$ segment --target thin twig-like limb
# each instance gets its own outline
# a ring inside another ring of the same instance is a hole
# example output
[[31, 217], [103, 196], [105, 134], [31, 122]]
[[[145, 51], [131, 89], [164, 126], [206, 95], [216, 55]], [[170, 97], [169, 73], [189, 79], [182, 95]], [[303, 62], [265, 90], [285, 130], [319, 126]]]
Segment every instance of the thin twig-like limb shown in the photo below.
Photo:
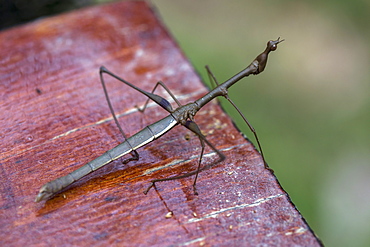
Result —
[[260, 142], [258, 138], [257, 133], [254, 128], [245, 117], [240, 110], [230, 98], [226, 94], [225, 98], [231, 103], [241, 116], [252, 132], [253, 133], [256, 140], [262, 157], [264, 164], [265, 168], [270, 170], [273, 171], [271, 168], [269, 168], [265, 160], [265, 159]]
[[[162, 81], [158, 81], [153, 89], [151, 93], [153, 94], [155, 90], [156, 90], [159, 85], [161, 85], [169, 94], [179, 107], [180, 105], [181, 107], [181, 104], [177, 99], [167, 87]], [[141, 112], [144, 112], [149, 102], [150, 98], [148, 98], [142, 108], [140, 108], [140, 107], [136, 105], [135, 107]]]
[[[208, 76], [209, 80], [211, 83], [213, 88], [218, 87], [216, 86], [220, 86], [219, 85], [217, 78], [216, 78], [208, 65], [205, 66]], [[215, 84], [217, 85], [214, 85]]]
[[[105, 96], [106, 99], [110, 110], [116, 124], [119, 129], [119, 130], [124, 138], [124, 141], [128, 140], [127, 139], [127, 137], [125, 133], [121, 127], [119, 123], [112, 105], [109, 97], [107, 89], [105, 83], [102, 70], [99, 71], [100, 79], [100, 80], [102, 84]], [[134, 160], [139, 160], [139, 155], [137, 151], [132, 149], [132, 147], [130, 148], [134, 151], [132, 151], [129, 153], [133, 156], [130, 158], [125, 159], [121, 162], [124, 164], [126, 164]]]
[[[241, 116], [246, 124], [247, 124], [252, 133], [253, 133], [258, 145], [266, 170], [267, 169], [273, 170], [269, 168], [266, 162], [262, 149], [257, 133], [254, 128], [246, 118], [244, 115], [236, 105], [230, 98], [228, 95], [229, 94], [224, 95], [224, 96], [231, 104], [237, 111]], [[208, 66], [206, 66], [206, 69], [211, 82], [212, 81], [215, 82], [217, 85], [218, 86], [219, 84], [215, 76]]]
[[156, 179], [151, 181], [151, 185], [144, 191], [144, 194], [147, 194], [152, 187], [155, 186], [155, 182], [160, 182], [179, 179], [184, 178], [191, 176], [195, 174], [196, 175], [193, 184], [193, 189], [195, 194], [197, 195], [198, 193], [196, 187], [196, 183], [198, 176], [199, 172], [203, 170], [207, 167], [209, 168], [210, 166], [207, 166], [201, 167], [201, 163], [203, 156], [205, 147], [205, 143], [215, 152], [219, 155], [219, 159], [213, 162], [212, 161], [211, 167], [212, 166], [218, 163], [223, 161], [226, 158], [224, 154], [217, 149], [213, 144], [209, 142], [206, 138], [201, 132], [197, 124], [193, 121], [188, 121], [186, 125], [183, 125], [187, 128], [193, 132], [197, 135], [200, 141], [202, 148], [199, 160], [197, 169], [194, 171], [181, 175], [173, 177], [161, 179]]

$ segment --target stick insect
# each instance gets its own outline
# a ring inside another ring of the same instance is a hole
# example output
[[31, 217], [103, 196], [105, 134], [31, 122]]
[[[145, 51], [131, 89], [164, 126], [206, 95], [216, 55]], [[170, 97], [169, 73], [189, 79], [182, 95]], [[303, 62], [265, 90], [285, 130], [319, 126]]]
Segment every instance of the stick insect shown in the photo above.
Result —
[[[277, 45], [283, 41], [279, 39], [268, 41], [266, 49], [254, 59], [250, 65], [220, 85], [211, 70], [206, 66], [209, 77], [218, 85], [208, 93], [199, 99], [186, 105], [182, 105], [165, 85], [166, 84], [158, 81], [151, 93], [141, 89], [119, 77], [108, 70], [104, 67], [100, 67], [100, 78], [108, 105], [113, 116], [114, 120], [125, 140], [125, 141], [112, 149], [78, 169], [64, 176], [47, 183], [42, 186], [35, 200], [37, 202], [49, 199], [71, 184], [90, 173], [123, 156], [130, 153], [132, 156], [122, 161], [125, 164], [133, 160], [139, 160], [139, 155], [136, 150], [160, 137], [169, 131], [179, 123], [197, 135], [200, 141], [202, 147], [197, 169], [183, 175], [168, 178], [152, 180], [150, 186], [144, 191], [145, 195], [157, 182], [179, 179], [195, 175], [193, 186], [194, 194], [198, 194], [196, 184], [199, 172], [208, 168], [215, 164], [224, 160], [225, 156], [212, 144], [211, 144], [201, 132], [198, 126], [194, 121], [195, 115], [202, 107], [215, 98], [219, 96], [225, 97], [235, 108], [249, 127], [254, 135], [256, 140], [266, 169], [269, 169], [265, 160], [260, 143], [255, 130], [238, 108], [228, 96], [228, 88], [243, 78], [252, 74], [256, 75], [264, 71], [267, 61], [269, 53], [277, 49]], [[144, 105], [139, 111], [143, 112], [148, 103], [151, 99], [169, 113], [169, 115], [158, 121], [150, 125], [128, 138], [122, 129], [117, 119], [108, 95], [103, 75], [106, 74], [120, 81], [148, 97]], [[206, 143], [220, 158], [211, 164], [200, 167]], [[158, 86], [162, 86], [169, 94], [178, 106], [175, 110], [170, 103], [162, 97], [153, 93]]]

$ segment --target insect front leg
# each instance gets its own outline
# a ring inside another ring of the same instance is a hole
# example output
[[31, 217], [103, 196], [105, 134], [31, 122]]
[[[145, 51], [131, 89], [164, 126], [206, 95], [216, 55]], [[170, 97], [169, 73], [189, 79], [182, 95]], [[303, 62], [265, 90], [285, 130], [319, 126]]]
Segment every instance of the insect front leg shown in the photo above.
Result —
[[224, 96], [233, 106], [238, 112], [243, 119], [245, 123], [246, 123], [253, 134], [255, 138], [258, 145], [259, 151], [260, 149], [260, 154], [261, 154], [265, 169], [269, 170], [272, 172], [274, 172], [273, 169], [269, 168], [265, 159], [263, 152], [262, 147], [258, 138], [256, 130], [254, 128], [249, 122], [244, 115], [236, 105], [228, 96], [229, 95], [224, 95]]
[[208, 65], [206, 65], [205, 68], [206, 68], [209, 79], [209, 80], [211, 83], [213, 88], [218, 87], [216, 86], [220, 86], [219, 85], [218, 81]]

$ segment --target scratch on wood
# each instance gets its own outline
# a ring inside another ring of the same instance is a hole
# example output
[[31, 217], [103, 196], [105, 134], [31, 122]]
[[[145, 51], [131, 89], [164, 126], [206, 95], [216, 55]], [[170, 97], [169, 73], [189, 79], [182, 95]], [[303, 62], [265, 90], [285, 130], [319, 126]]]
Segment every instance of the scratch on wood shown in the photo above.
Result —
[[284, 234], [288, 236], [289, 235], [297, 234], [299, 235], [304, 233], [308, 230], [306, 228], [300, 227], [299, 228], [295, 228], [290, 230], [291, 231], [289, 231]]
[[189, 219], [187, 223], [192, 223], [197, 222], [203, 220], [207, 218], [212, 218], [216, 217], [221, 213], [232, 210], [240, 209], [250, 207], [254, 207], [266, 202], [270, 201], [270, 200], [284, 196], [286, 195], [284, 194], [278, 194], [265, 198], [261, 198], [257, 200], [252, 203], [248, 204], [243, 204], [235, 206], [222, 209], [210, 213], [205, 215], [205, 216], [199, 218], [195, 218]]
[[148, 169], [145, 171], [144, 171], [142, 175], [147, 175], [152, 173], [166, 168], [172, 166], [182, 163], [185, 163], [184, 160], [180, 160], [176, 159], [177, 160], [173, 160], [173, 161], [162, 166], [155, 167], [155, 168]]
[[199, 242], [203, 241], [205, 238], [206, 237], [199, 237], [201, 238], [194, 239], [190, 241], [183, 243], [182, 243], [177, 246], [185, 246]]

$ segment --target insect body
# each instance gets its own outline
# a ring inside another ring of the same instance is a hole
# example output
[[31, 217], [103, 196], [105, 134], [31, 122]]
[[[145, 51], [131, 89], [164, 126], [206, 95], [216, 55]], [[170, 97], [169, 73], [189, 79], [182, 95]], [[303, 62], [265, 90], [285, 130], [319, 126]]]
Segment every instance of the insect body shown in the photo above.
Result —
[[[236, 109], [241, 115], [252, 131], [256, 139], [266, 168], [269, 169], [265, 161], [259, 140], [255, 131], [236, 105], [234, 104], [228, 96], [227, 89], [243, 78], [253, 74], [259, 74], [265, 69], [269, 52], [276, 50], [279, 43], [283, 41], [278, 38], [277, 40], [268, 42], [265, 51], [256, 57], [250, 65], [220, 85], [208, 67], [206, 67], [209, 75], [218, 86], [196, 101], [183, 105], [179, 102], [167, 87], [161, 82], [157, 83], [152, 92], [145, 91], [128, 82], [109, 71], [103, 67], [100, 68], [100, 77], [108, 104], [114, 119], [122, 134], [126, 140], [122, 143], [110, 150], [109, 150], [99, 157], [67, 175], [47, 183], [42, 186], [35, 200], [37, 202], [50, 199], [55, 194], [59, 192], [74, 182], [107, 164], [129, 153], [133, 156], [126, 159], [122, 163], [127, 163], [133, 160], [139, 160], [139, 155], [136, 150], [141, 147], [153, 141], [169, 131], [175, 126], [180, 124], [187, 128], [196, 134], [200, 141], [202, 148], [198, 166], [196, 170], [183, 175], [169, 178], [153, 180], [148, 188], [144, 193], [146, 194], [156, 182], [177, 179], [195, 175], [193, 185], [194, 193], [197, 194], [196, 183], [199, 172], [207, 167], [201, 167], [201, 162], [206, 144], [218, 154], [219, 158], [216, 163], [225, 159], [225, 156], [211, 144], [201, 132], [198, 126], [194, 121], [194, 117], [199, 110], [210, 101], [219, 96], [225, 97]], [[149, 97], [144, 106], [140, 111], [144, 111], [150, 98], [170, 114], [158, 121], [146, 127], [132, 136], [127, 138], [119, 124], [111, 104], [105, 84], [103, 74], [107, 74]], [[170, 95], [179, 107], [173, 109], [170, 103], [162, 97], [154, 93], [155, 90], [160, 84]]]

